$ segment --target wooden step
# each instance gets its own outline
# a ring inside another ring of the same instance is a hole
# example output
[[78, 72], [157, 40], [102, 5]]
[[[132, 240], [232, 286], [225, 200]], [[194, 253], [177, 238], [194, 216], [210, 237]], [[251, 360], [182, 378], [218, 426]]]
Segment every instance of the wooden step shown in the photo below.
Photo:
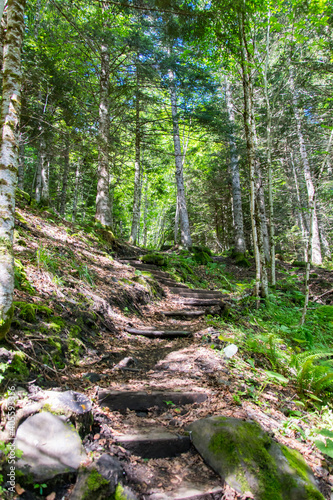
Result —
[[149, 270], [149, 271], [154, 277], [159, 278], [163, 278], [170, 279], [170, 274], [166, 272], [153, 270]]
[[125, 327], [125, 331], [133, 335], [139, 335], [144, 336], [150, 338], [164, 338], [168, 339], [180, 337], [187, 337], [189, 336], [193, 333], [189, 331], [173, 330], [161, 330], [141, 329], [137, 329], [129, 327]]
[[139, 270], [145, 270], [149, 271], [154, 270], [158, 270], [161, 268], [157, 266], [152, 264], [146, 264], [139, 262], [135, 262], [132, 264], [130, 264], [134, 267]]
[[134, 454], [143, 458], [160, 458], [173, 457], [188, 451], [190, 449], [191, 445], [190, 437], [171, 433], [163, 429], [149, 429], [145, 428], [144, 432], [132, 434], [126, 434], [113, 436], [114, 441]]
[[174, 295], [177, 295], [186, 299], [198, 299], [209, 300], [220, 299], [221, 301], [222, 296], [218, 294], [211, 294], [199, 293], [188, 290], [184, 291], [180, 291], [176, 294], [175, 292]]
[[161, 284], [162, 284], [169, 287], [170, 288], [179, 288], [189, 290], [188, 286], [184, 284], [180, 283], [177, 283], [177, 282], [170, 279], [164, 278], [160, 278], [159, 280]]
[[149, 495], [145, 495], [145, 500], [220, 500], [225, 497], [223, 497], [224, 490], [222, 486], [212, 486], [209, 482], [206, 484], [200, 484], [188, 483], [184, 482], [180, 487], [173, 491], [170, 491], [153, 493]]
[[206, 306], [219, 305], [223, 305], [223, 303], [221, 299], [215, 299], [189, 298], [181, 297], [177, 298], [175, 295], [175, 300], [185, 305], [189, 305], [197, 307], [198, 306]]
[[164, 410], [168, 407], [167, 401], [170, 405], [170, 401], [177, 406], [204, 402], [208, 397], [207, 394], [202, 392], [169, 392], [155, 391], [149, 393], [145, 391], [114, 391], [106, 389], [100, 389], [98, 395], [99, 405], [102, 407], [107, 407], [111, 410], [115, 411], [119, 411], [128, 409], [138, 411], [146, 411], [152, 407], [157, 406]]
[[185, 310], [181, 310], [165, 311], [161, 311], [161, 312], [164, 316], [173, 317], [186, 317], [190, 319], [200, 316], [205, 315], [205, 311], [203, 310], [199, 310], [193, 311], [189, 310]]
[[171, 293], [180, 294], [184, 295], [183, 294], [187, 293], [196, 293], [202, 295], [221, 297], [223, 296], [222, 292], [218, 291], [201, 289], [194, 289], [186, 288], [186, 290], [183, 289], [183, 287], [177, 287], [179, 286], [175, 287], [170, 287], [169, 289]]

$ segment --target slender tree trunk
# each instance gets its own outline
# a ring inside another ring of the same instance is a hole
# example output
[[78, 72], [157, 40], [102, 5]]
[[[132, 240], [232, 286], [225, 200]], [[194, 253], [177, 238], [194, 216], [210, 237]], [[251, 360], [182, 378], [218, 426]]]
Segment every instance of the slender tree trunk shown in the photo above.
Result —
[[296, 211], [298, 219], [299, 227], [301, 231], [304, 256], [304, 260], [307, 261], [307, 255], [306, 242], [309, 231], [303, 214], [301, 197], [300, 194], [298, 178], [292, 152], [291, 151], [290, 156], [290, 162], [292, 170], [292, 175], [294, 182], [295, 191], [296, 197]]
[[22, 133], [20, 133], [19, 136], [19, 154], [18, 175], [18, 188], [22, 190], [24, 190], [24, 168], [25, 154], [24, 141]]
[[179, 225], [179, 208], [178, 197], [177, 195], [176, 204], [175, 220], [174, 227], [174, 241], [175, 245], [178, 245], [178, 241]]
[[0, 0], [0, 22], [1, 22], [4, 10], [5, 2], [7, 0]]
[[41, 177], [42, 185], [41, 198], [41, 202], [43, 206], [48, 206], [49, 204], [49, 169], [50, 163], [48, 155], [45, 154], [43, 164], [42, 162]]
[[258, 298], [261, 284], [261, 266], [258, 239], [258, 233], [256, 217], [256, 183], [255, 160], [255, 135], [254, 126], [252, 122], [252, 86], [251, 67], [248, 60], [248, 52], [246, 49], [246, 38], [243, 13], [239, 13], [239, 36], [241, 44], [241, 50], [242, 78], [244, 98], [244, 123], [247, 148], [247, 152], [249, 168], [250, 188], [250, 212], [252, 227], [253, 248], [256, 268], [255, 287], [255, 296]]
[[140, 111], [140, 100], [139, 96], [140, 88], [138, 61], [137, 60], [136, 69], [136, 74], [137, 78], [136, 87], [136, 127], [135, 150], [135, 169], [134, 188], [134, 192], [133, 213], [132, 220], [131, 233], [129, 241], [134, 245], [137, 243], [140, 224], [141, 196], [141, 169], [140, 158], [141, 136]]
[[311, 264], [311, 260], [313, 253], [313, 239], [314, 217], [314, 210], [312, 209], [310, 213], [310, 221], [309, 225], [310, 229], [309, 234], [307, 252], [307, 262], [305, 276], [305, 298], [302, 316], [300, 324], [303, 325], [306, 317], [309, 300], [310, 289], [309, 286], [309, 280]]
[[62, 186], [61, 191], [60, 204], [59, 213], [63, 216], [64, 216], [66, 208], [67, 197], [67, 193], [68, 179], [70, 168], [70, 144], [69, 137], [70, 136], [66, 135], [66, 140], [64, 156], [64, 163], [62, 179]]
[[310, 234], [312, 234], [313, 241], [311, 246], [312, 252], [311, 261], [315, 264], [321, 264], [322, 260], [320, 244], [320, 239], [318, 223], [315, 200], [315, 189], [313, 181], [309, 162], [302, 130], [301, 119], [298, 107], [298, 103], [297, 92], [295, 86], [292, 67], [290, 65], [290, 85], [292, 96], [294, 115], [296, 123], [297, 133], [299, 142], [300, 152], [302, 162], [305, 181], [307, 189], [308, 199], [308, 208], [310, 212], [310, 226], [312, 223], [314, 227], [310, 227]]
[[42, 141], [40, 141], [38, 155], [36, 171], [36, 180], [35, 195], [35, 199], [37, 203], [40, 203], [41, 199], [42, 191], [42, 168], [44, 161], [45, 153], [45, 149], [43, 145], [45, 143]]
[[275, 287], [276, 283], [275, 256], [274, 219], [273, 185], [271, 150], [271, 146], [272, 140], [271, 135], [271, 130], [272, 120], [270, 103], [268, 91], [268, 69], [270, 53], [270, 10], [269, 12], [266, 36], [266, 57], [264, 69], [264, 90], [266, 105], [267, 120], [266, 141], [266, 151], [268, 175], [269, 210], [269, 231], [270, 253], [271, 277], [271, 285]]
[[240, 180], [239, 167], [239, 156], [237, 151], [234, 133], [235, 120], [233, 106], [231, 88], [227, 77], [225, 77], [225, 93], [230, 131], [229, 136], [230, 158], [231, 177], [232, 189], [233, 210], [234, 222], [234, 238], [235, 252], [244, 254], [246, 250], [244, 231], [244, 227], [242, 205]]
[[80, 173], [80, 164], [78, 161], [76, 164], [75, 180], [74, 193], [73, 199], [72, 218], [72, 222], [76, 221], [77, 212], [78, 198], [79, 187]]
[[3, 87], [1, 107], [1, 115], [2, 137], [0, 155], [0, 253], [0, 338], [4, 338], [9, 330], [13, 312], [14, 269], [13, 240], [15, 205], [15, 191], [17, 183], [18, 165], [18, 145], [19, 141], [18, 134], [21, 98], [20, 94], [21, 86], [21, 52], [24, 24], [24, 14], [25, 0], [8, 0], [7, 19], [7, 29], [4, 48], [3, 73]]
[[184, 247], [188, 248], [192, 246], [189, 221], [185, 194], [183, 174], [183, 167], [181, 147], [179, 132], [178, 116], [177, 109], [177, 97], [173, 71], [170, 68], [168, 72], [169, 77], [170, 91], [171, 105], [173, 128], [173, 136], [175, 157], [176, 171], [177, 199], [178, 200], [181, 234], [181, 242]]
[[[109, 96], [110, 56], [109, 48], [107, 42], [103, 41], [101, 45], [101, 62], [100, 85], [99, 123], [99, 133], [98, 148], [99, 152], [98, 163], [98, 180], [97, 185], [96, 208], [95, 218], [102, 224], [111, 228], [112, 221], [109, 194], [109, 133], [110, 123]], [[104, 1], [102, 5], [103, 13], [107, 12]], [[107, 29], [106, 23], [104, 23], [104, 28]]]
[[147, 245], [148, 223], [148, 214], [149, 202], [148, 197], [149, 181], [147, 173], [145, 177], [144, 199], [144, 208], [143, 229], [143, 246], [146, 247]]

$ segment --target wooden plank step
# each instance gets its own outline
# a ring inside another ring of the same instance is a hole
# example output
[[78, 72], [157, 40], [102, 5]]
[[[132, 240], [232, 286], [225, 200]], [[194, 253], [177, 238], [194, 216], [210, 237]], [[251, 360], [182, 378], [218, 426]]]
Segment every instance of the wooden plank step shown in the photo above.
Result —
[[170, 279], [170, 274], [166, 272], [153, 270], [148, 270], [157, 278], [163, 278]]
[[131, 265], [137, 269], [141, 270], [145, 270], [149, 271], [154, 270], [158, 270], [161, 268], [157, 266], [152, 264], [146, 264], [139, 262], [135, 262], [132, 264]]
[[153, 493], [149, 495], [145, 495], [145, 500], [221, 500], [223, 496], [224, 490], [222, 486], [212, 486], [210, 482], [206, 484], [197, 484], [184, 482], [180, 487], [173, 491], [170, 491]]
[[194, 298], [190, 298], [178, 297], [178, 299], [175, 295], [175, 300], [179, 301], [177, 302], [182, 302], [182, 304], [187, 305], [196, 306], [194, 307], [201, 306], [202, 306], [222, 305], [223, 303], [221, 299], [205, 299], [199, 298], [201, 299]]
[[161, 311], [161, 312], [164, 316], [173, 317], [181, 317], [179, 316], [191, 318], [200, 316], [205, 315], [205, 311], [203, 310], [198, 310], [194, 311], [188, 310], [175, 310], [171, 311]]
[[186, 291], [182, 288], [184, 287], [180, 287], [176, 286], [178, 287], [170, 287], [169, 289], [171, 293], [180, 294], [191, 293], [195, 293], [203, 295], [212, 295], [221, 297], [223, 296], [222, 292], [218, 291], [211, 290], [197, 289], [193, 289], [187, 288]]
[[205, 300], [218, 299], [222, 299], [221, 295], [217, 294], [204, 294], [186, 290], [187, 291], [179, 291], [177, 294], [173, 294], [186, 299], [201, 299]]
[[125, 331], [133, 335], [139, 335], [144, 336], [150, 338], [166, 338], [168, 339], [180, 337], [187, 337], [189, 336], [193, 333], [189, 331], [173, 330], [160, 330], [142, 329], [138, 329], [127, 327], [126, 326]]
[[160, 278], [159, 281], [164, 285], [173, 288], [179, 288], [189, 290], [188, 286], [184, 284], [180, 283], [177, 282], [170, 279], [164, 278]]
[[149, 393], [145, 391], [114, 391], [106, 389], [100, 389], [98, 395], [99, 405], [102, 407], [107, 407], [111, 410], [115, 411], [119, 411], [128, 409], [138, 411], [146, 411], [152, 407], [157, 406], [165, 410], [168, 406], [166, 402], [171, 402], [178, 406], [204, 402], [208, 397], [207, 393], [200, 392], [169, 392], [155, 391]]
[[118, 435], [113, 437], [116, 443], [120, 445], [134, 454], [143, 458], [159, 458], [174, 457], [189, 450], [191, 446], [190, 437], [179, 435], [166, 431], [163, 429], [145, 429], [144, 433]]

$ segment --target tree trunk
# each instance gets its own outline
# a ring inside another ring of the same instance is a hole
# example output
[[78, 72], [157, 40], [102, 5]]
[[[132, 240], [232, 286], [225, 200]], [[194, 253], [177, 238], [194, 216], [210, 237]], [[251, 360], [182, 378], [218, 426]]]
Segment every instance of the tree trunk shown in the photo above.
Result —
[[22, 133], [20, 133], [19, 136], [19, 154], [18, 175], [18, 188], [22, 190], [24, 190], [24, 172], [25, 152], [24, 141]]
[[301, 231], [304, 257], [305, 262], [307, 259], [307, 254], [306, 243], [308, 232], [308, 228], [303, 214], [301, 197], [300, 194], [298, 178], [296, 169], [293, 158], [292, 152], [291, 151], [290, 156], [292, 172], [292, 177], [294, 181], [295, 192], [296, 196], [296, 211], [298, 220], [298, 224]]
[[[95, 219], [105, 226], [111, 227], [112, 221], [109, 194], [109, 131], [110, 123], [109, 96], [110, 55], [109, 48], [106, 41], [103, 41], [101, 45], [100, 95], [99, 114], [99, 129], [98, 150], [99, 154], [98, 161], [96, 207]], [[104, 1], [102, 7], [104, 14], [106, 11], [106, 7]], [[106, 23], [104, 23], [104, 29], [107, 29]]]
[[189, 221], [185, 194], [183, 174], [183, 165], [179, 129], [177, 107], [177, 98], [173, 72], [170, 68], [168, 72], [169, 77], [171, 105], [173, 128], [173, 135], [175, 158], [176, 170], [175, 177], [176, 175], [177, 197], [179, 209], [181, 236], [181, 242], [184, 247], [188, 248], [192, 246]]
[[64, 157], [64, 165], [62, 179], [62, 185], [60, 203], [59, 213], [63, 216], [65, 215], [66, 206], [67, 198], [67, 192], [68, 178], [70, 167], [70, 150], [69, 137], [70, 136], [66, 135], [66, 141]]
[[143, 228], [143, 246], [146, 247], [147, 245], [148, 223], [148, 210], [149, 206], [148, 195], [149, 184], [148, 175], [146, 174], [144, 194], [144, 207]]
[[137, 244], [140, 221], [141, 197], [141, 172], [140, 155], [141, 135], [140, 116], [139, 81], [139, 73], [138, 62], [137, 60], [136, 69], [136, 75], [137, 79], [136, 84], [136, 127], [135, 150], [135, 169], [134, 188], [134, 192], [133, 213], [132, 220], [131, 233], [129, 241], [133, 244]]
[[73, 199], [72, 218], [72, 222], [75, 222], [76, 220], [77, 211], [78, 197], [79, 188], [80, 172], [80, 163], [78, 162], [77, 161], [76, 166], [75, 180], [74, 193]]
[[271, 132], [272, 120], [270, 103], [268, 91], [268, 69], [270, 53], [270, 12], [269, 10], [266, 37], [266, 57], [264, 69], [264, 90], [266, 105], [267, 120], [266, 137], [266, 151], [268, 175], [269, 210], [269, 232], [270, 254], [271, 276], [271, 285], [275, 287], [276, 283], [275, 256], [274, 219], [273, 185], [273, 183], [271, 153], [271, 142], [272, 144]]
[[49, 168], [50, 162], [48, 157], [45, 153], [44, 158], [44, 160], [42, 164], [41, 175], [42, 187], [41, 198], [41, 202], [43, 206], [48, 206], [49, 204]]
[[228, 116], [230, 131], [229, 136], [230, 158], [231, 177], [234, 223], [234, 238], [235, 252], [244, 254], [246, 250], [244, 231], [244, 227], [242, 205], [240, 180], [239, 167], [239, 156], [237, 152], [234, 134], [235, 119], [234, 114], [231, 89], [228, 79], [225, 76], [225, 93]]
[[24, 12], [25, 0], [8, 0], [7, 19], [7, 29], [4, 48], [3, 73], [3, 88], [1, 108], [2, 139], [0, 153], [0, 207], [0, 277], [0, 338], [4, 338], [9, 330], [13, 312], [14, 269], [13, 240], [15, 205], [15, 191], [17, 182], [18, 164], [18, 129], [20, 112], [21, 66], [21, 52], [24, 24]]
[[246, 49], [246, 36], [244, 22], [244, 13], [239, 13], [239, 37], [241, 45], [241, 55], [242, 77], [244, 100], [244, 124], [247, 148], [248, 163], [249, 167], [250, 189], [250, 212], [252, 227], [253, 248], [256, 268], [255, 287], [255, 296], [259, 297], [261, 282], [261, 266], [258, 239], [258, 234], [257, 223], [260, 222], [256, 220], [256, 183], [255, 160], [255, 132], [252, 117], [252, 84], [251, 67], [248, 52]]
[[314, 264], [320, 265], [322, 262], [319, 231], [315, 200], [315, 189], [313, 181], [309, 162], [302, 130], [301, 119], [298, 107], [297, 91], [294, 82], [293, 70], [290, 65], [289, 73], [290, 75], [290, 86], [292, 94], [293, 107], [296, 124], [298, 138], [299, 142], [300, 152], [302, 162], [305, 181], [307, 189], [308, 199], [308, 208], [310, 212], [310, 224], [312, 223], [314, 227], [310, 227], [310, 233], [312, 236], [313, 241], [311, 246], [312, 250], [311, 259]]

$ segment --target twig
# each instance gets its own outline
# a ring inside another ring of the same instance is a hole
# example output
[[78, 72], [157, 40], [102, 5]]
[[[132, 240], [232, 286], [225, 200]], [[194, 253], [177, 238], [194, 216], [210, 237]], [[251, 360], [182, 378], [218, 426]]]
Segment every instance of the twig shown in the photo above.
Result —
[[313, 298], [314, 302], [315, 302], [323, 297], [332, 293], [333, 293], [333, 289], [330, 290], [325, 292], [321, 295], [315, 298], [313, 295]]

